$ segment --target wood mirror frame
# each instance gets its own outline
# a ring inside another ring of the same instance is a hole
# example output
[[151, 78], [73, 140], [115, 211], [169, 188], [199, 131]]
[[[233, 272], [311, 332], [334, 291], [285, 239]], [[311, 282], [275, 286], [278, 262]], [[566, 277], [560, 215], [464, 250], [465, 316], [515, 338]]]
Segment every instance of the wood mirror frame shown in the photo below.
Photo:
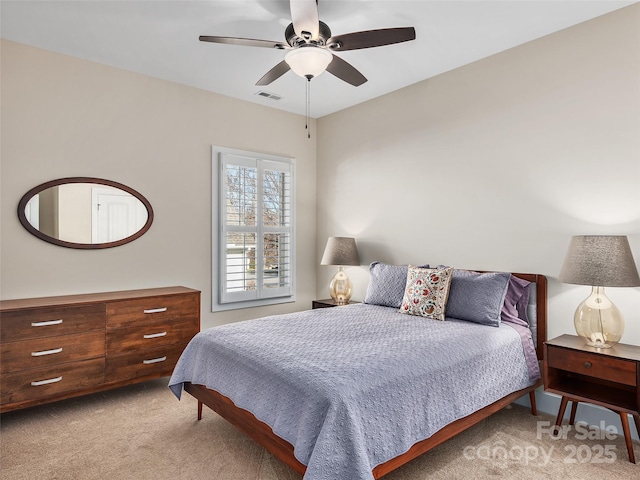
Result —
[[[154, 215], [152, 207], [150, 203], [145, 197], [135, 190], [127, 186], [117, 182], [98, 178], [86, 177], [67, 177], [43, 183], [29, 190], [21, 199], [18, 205], [18, 217], [20, 222], [26, 230], [35, 236], [49, 243], [64, 247], [78, 249], [101, 249], [114, 247], [126, 244], [135, 240], [144, 234], [150, 228], [153, 221]], [[32, 225], [27, 218], [25, 211], [27, 205], [34, 196], [50, 188], [67, 184], [73, 184], [75, 183], [84, 183], [102, 185], [113, 187], [130, 194], [134, 197], [146, 208], [147, 214], [147, 219], [144, 225], [133, 234], [121, 239], [115, 241], [100, 243], [77, 243], [60, 239], [49, 235], [42, 232]]]

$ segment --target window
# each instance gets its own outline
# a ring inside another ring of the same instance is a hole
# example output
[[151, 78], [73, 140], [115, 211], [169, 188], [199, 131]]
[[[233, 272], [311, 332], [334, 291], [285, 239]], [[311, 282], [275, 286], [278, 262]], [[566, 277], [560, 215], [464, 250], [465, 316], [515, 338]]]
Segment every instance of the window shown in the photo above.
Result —
[[214, 227], [213, 270], [213, 311], [294, 301], [294, 260], [295, 256], [294, 225], [294, 161], [290, 158], [246, 152], [218, 147], [213, 148], [214, 193], [213, 223]]

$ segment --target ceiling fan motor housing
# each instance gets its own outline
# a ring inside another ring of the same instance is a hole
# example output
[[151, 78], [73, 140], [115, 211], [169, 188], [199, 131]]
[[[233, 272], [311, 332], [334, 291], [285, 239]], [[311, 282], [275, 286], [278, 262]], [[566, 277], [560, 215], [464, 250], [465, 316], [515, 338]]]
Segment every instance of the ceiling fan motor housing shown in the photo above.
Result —
[[318, 46], [325, 46], [327, 41], [331, 36], [331, 31], [329, 27], [326, 23], [319, 21], [319, 35], [317, 39], [307, 39], [297, 35], [294, 29], [293, 23], [290, 23], [285, 30], [285, 39], [290, 46], [294, 48], [299, 47], [306, 44], [310, 44]]

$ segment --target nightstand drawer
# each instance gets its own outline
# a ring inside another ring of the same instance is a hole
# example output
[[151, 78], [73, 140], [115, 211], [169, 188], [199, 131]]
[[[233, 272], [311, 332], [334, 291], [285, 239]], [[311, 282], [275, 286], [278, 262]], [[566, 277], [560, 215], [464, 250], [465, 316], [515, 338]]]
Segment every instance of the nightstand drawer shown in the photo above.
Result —
[[569, 349], [549, 345], [547, 351], [547, 361], [549, 367], [563, 370], [592, 377], [633, 386], [636, 386], [636, 381], [637, 377], [636, 368], [637, 363], [596, 353], [581, 352]]

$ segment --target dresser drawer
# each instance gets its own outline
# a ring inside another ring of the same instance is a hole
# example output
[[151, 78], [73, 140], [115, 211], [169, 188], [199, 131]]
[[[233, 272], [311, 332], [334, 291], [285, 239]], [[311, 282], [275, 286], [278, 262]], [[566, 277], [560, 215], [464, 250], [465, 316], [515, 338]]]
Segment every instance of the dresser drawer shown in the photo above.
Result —
[[107, 305], [107, 328], [120, 328], [153, 323], [157, 324], [182, 319], [195, 318], [194, 313], [199, 311], [199, 294], [186, 294], [180, 295], [150, 297], [130, 300], [111, 302]]
[[176, 363], [185, 347], [187, 342], [183, 344], [171, 345], [136, 351], [121, 355], [108, 356], [106, 366], [106, 381], [111, 382], [148, 376], [150, 375], [161, 376], [167, 376], [171, 374]]
[[105, 356], [105, 338], [103, 330], [84, 334], [59, 336], [47, 338], [34, 339], [2, 344], [0, 348], [1, 361], [0, 366], [0, 373], [4, 373], [21, 370], [25, 370], [74, 361]]
[[549, 367], [563, 370], [592, 377], [633, 386], [636, 386], [636, 362], [594, 353], [575, 351], [549, 345], [547, 349], [547, 361]]
[[90, 305], [67, 307], [57, 307], [37, 308], [3, 312], [0, 316], [0, 341], [4, 343], [29, 339], [82, 333], [97, 330], [105, 330], [105, 303], [99, 303]]
[[183, 319], [175, 321], [161, 322], [133, 327], [114, 329], [110, 329], [107, 338], [107, 354], [118, 354], [130, 351], [180, 343], [181, 344], [187, 343], [198, 331], [197, 319]]
[[2, 375], [0, 381], [0, 403], [3, 404], [33, 400], [38, 400], [64, 393], [99, 385], [104, 382], [104, 358], [99, 358], [84, 361], [74, 362], [6, 374]]

